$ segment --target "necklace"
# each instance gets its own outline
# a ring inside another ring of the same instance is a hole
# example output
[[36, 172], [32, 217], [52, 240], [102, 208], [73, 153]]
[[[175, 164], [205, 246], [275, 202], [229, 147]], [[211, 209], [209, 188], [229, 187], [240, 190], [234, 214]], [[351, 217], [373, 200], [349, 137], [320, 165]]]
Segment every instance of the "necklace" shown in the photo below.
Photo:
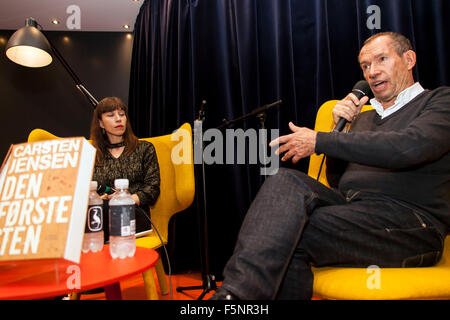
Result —
[[125, 142], [123, 141], [118, 143], [112, 144], [107, 143], [109, 144], [107, 144], [107, 148], [112, 149], [119, 148], [125, 146]]

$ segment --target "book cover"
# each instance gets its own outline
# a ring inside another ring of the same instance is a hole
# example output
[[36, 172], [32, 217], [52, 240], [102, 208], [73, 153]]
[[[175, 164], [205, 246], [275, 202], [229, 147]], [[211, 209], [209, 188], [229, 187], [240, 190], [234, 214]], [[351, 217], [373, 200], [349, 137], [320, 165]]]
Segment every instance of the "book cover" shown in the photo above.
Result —
[[0, 176], [0, 262], [7, 261], [38, 259], [63, 259], [79, 263], [84, 232], [90, 182], [93, 170], [95, 158], [95, 149], [85, 138], [75, 137], [18, 144], [12, 145], [2, 165]]

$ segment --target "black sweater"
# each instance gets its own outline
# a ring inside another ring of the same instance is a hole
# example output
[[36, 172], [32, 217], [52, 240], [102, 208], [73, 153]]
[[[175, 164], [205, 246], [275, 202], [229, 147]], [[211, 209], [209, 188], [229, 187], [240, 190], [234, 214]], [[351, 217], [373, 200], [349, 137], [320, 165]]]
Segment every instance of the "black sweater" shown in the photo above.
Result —
[[336, 187], [345, 194], [350, 189], [382, 194], [394, 199], [402, 201], [434, 216], [449, 228], [450, 222], [450, 87], [441, 87], [431, 91], [427, 90], [419, 95], [399, 110], [383, 119], [373, 110], [361, 113], [353, 123], [349, 133], [330, 133], [318, 132], [315, 153], [327, 155], [327, 177], [331, 186]]
[[155, 204], [160, 192], [160, 172], [156, 152], [152, 143], [145, 141], [139, 141], [138, 145], [132, 153], [126, 156], [127, 146], [118, 158], [114, 158], [108, 151], [104, 152], [103, 165], [94, 167], [93, 180], [104, 186], [114, 187], [114, 179], [129, 179], [129, 187], [128, 191], [132, 194], [136, 194], [139, 198], [141, 207], [147, 211], [150, 205]]

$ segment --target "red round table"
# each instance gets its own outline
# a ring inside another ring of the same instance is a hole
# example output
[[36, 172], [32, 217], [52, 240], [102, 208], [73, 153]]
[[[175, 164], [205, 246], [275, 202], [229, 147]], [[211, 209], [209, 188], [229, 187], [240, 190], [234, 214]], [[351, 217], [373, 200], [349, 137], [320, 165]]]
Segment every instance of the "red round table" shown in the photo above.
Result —
[[82, 254], [79, 264], [64, 260], [40, 260], [6, 263], [0, 264], [0, 299], [40, 299], [64, 295], [74, 292], [80, 292], [104, 286], [106, 299], [121, 299], [120, 286], [119, 282], [133, 275], [144, 272], [155, 264], [159, 256], [157, 252], [151, 249], [136, 247], [135, 257], [122, 259], [112, 259], [109, 252], [109, 245], [104, 245], [102, 252]]

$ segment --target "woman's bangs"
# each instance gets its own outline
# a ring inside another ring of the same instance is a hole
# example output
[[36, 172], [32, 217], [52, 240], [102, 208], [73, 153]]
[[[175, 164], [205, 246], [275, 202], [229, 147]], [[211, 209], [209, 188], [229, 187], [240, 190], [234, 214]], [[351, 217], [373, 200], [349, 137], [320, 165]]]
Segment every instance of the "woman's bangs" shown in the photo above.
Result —
[[120, 103], [110, 101], [109, 103], [100, 103], [97, 105], [98, 111], [98, 115], [100, 116], [105, 113], [110, 112], [111, 112], [118, 110], [122, 110], [126, 112], [124, 113], [127, 113], [127, 109], [126, 106]]

